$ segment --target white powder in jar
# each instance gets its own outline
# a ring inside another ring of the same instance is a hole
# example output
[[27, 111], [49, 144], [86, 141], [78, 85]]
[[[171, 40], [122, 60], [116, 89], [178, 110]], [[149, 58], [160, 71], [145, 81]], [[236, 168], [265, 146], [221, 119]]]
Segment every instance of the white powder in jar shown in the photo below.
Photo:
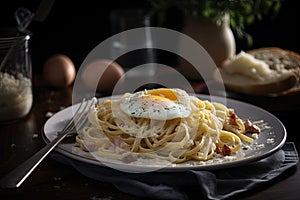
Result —
[[20, 72], [16, 77], [5, 72], [0, 72], [0, 121], [5, 121], [17, 119], [24, 116], [29, 113], [31, 108], [33, 99], [32, 94], [31, 79], [24, 77]]

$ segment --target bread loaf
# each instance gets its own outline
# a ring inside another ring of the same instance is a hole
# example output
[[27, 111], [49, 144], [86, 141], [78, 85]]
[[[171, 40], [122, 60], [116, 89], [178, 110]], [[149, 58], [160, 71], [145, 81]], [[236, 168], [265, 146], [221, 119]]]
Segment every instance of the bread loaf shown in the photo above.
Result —
[[234, 57], [225, 61], [219, 71], [222, 78], [218, 77], [218, 73], [215, 74], [215, 79], [220, 82], [224, 83], [226, 89], [241, 93], [256, 95], [281, 95], [290, 93], [300, 91], [300, 86], [299, 82], [300, 74], [300, 55], [294, 52], [274, 47], [268, 47], [266, 48], [261, 48], [252, 50], [245, 52], [241, 52]]

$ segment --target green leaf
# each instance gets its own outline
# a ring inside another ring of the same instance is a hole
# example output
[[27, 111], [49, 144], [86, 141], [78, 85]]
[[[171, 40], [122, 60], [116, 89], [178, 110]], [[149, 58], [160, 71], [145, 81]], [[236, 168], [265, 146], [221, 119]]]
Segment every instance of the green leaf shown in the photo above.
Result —
[[180, 10], [183, 14], [188, 15], [202, 16], [209, 17], [216, 20], [220, 19], [225, 13], [229, 13], [230, 19], [230, 26], [242, 37], [246, 38], [249, 44], [251, 44], [253, 40], [251, 36], [244, 31], [245, 25], [253, 24], [257, 20], [262, 20], [264, 16], [271, 15], [276, 15], [279, 11], [284, 0], [148, 0], [151, 7], [151, 13], [158, 16], [159, 24], [163, 24], [161, 22], [165, 20], [166, 14], [168, 10], [174, 6]]

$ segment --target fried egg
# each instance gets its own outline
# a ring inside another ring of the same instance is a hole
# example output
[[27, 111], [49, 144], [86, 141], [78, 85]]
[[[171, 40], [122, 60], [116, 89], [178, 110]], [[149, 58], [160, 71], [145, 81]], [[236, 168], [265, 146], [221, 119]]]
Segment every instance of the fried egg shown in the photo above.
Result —
[[146, 90], [137, 92], [132, 94], [128, 93], [122, 96], [120, 106], [121, 110], [130, 116], [138, 118], [145, 118], [157, 120], [168, 120], [176, 118], [183, 118], [188, 117], [191, 113], [190, 98], [188, 94], [183, 90], [175, 88], [173, 89], [160, 88], [158, 89]]

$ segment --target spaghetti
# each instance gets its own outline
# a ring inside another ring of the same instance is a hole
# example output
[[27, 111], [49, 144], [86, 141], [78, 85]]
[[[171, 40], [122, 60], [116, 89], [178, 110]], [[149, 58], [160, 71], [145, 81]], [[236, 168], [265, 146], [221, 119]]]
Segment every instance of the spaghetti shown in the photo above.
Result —
[[128, 94], [118, 100], [107, 100], [101, 103], [97, 104], [90, 110], [89, 117], [89, 123], [76, 138], [76, 145], [85, 150], [92, 152], [100, 157], [112, 159], [117, 159], [126, 162], [132, 162], [139, 158], [156, 158], [168, 161], [174, 163], [182, 163], [190, 160], [199, 161], [206, 161], [213, 158], [213, 156], [218, 154], [226, 156], [237, 152], [241, 149], [242, 141], [252, 143], [253, 139], [245, 134], [247, 128], [242, 120], [233, 111], [222, 104], [205, 100], [201, 100], [193, 96], [189, 96], [190, 114], [186, 117], [180, 117], [164, 120], [160, 120], [141, 117], [133, 117], [124, 112], [121, 108], [122, 99], [129, 95]]

